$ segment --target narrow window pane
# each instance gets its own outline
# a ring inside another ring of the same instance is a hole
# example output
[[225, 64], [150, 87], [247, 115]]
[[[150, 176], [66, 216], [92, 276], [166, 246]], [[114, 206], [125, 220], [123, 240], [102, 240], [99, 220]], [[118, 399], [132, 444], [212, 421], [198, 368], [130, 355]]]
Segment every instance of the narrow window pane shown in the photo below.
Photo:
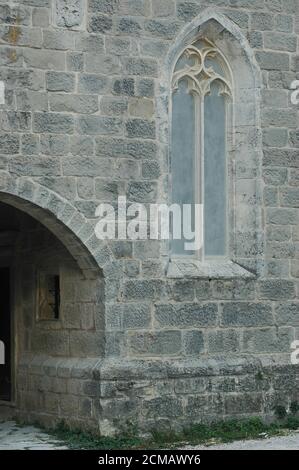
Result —
[[[172, 198], [172, 202], [178, 204], [194, 204], [195, 198], [194, 191], [195, 173], [194, 175], [195, 161], [195, 101], [193, 96], [188, 93], [187, 84], [183, 79], [179, 84], [179, 88], [173, 93], [172, 114]], [[172, 249], [173, 253], [178, 255], [183, 254], [189, 255], [194, 254], [190, 251], [184, 251], [184, 239], [180, 240], [173, 240]]]
[[204, 126], [204, 248], [205, 256], [225, 256], [226, 252], [226, 206], [227, 202], [226, 195], [226, 123], [225, 100], [224, 96], [219, 95], [219, 86], [215, 81], [211, 88], [211, 93], [205, 97]]

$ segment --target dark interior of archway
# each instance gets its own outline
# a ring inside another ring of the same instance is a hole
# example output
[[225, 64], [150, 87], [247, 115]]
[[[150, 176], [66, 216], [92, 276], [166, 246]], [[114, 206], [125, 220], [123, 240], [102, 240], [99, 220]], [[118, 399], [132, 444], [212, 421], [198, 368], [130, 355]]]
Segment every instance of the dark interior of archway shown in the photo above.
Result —
[[[20, 257], [27, 260], [27, 265], [31, 265], [34, 270], [36, 267], [36, 258], [45, 256], [49, 256], [48, 250], [54, 250], [57, 254], [73, 260], [63, 244], [45, 227], [35, 219], [24, 212], [10, 205], [0, 202], [0, 341], [4, 344], [5, 358], [4, 364], [0, 364], [0, 400], [10, 401], [12, 397], [12, 372], [14, 361], [14, 350], [13, 315], [14, 302], [12, 301], [14, 285], [14, 278], [13, 274], [16, 264], [17, 258]], [[50, 306], [47, 311], [48, 315], [52, 306], [54, 313], [53, 315], [56, 320], [58, 316], [57, 305]], [[35, 258], [32, 255], [34, 248], [38, 254]], [[54, 277], [57, 282], [57, 274]], [[57, 296], [57, 291], [53, 297]]]

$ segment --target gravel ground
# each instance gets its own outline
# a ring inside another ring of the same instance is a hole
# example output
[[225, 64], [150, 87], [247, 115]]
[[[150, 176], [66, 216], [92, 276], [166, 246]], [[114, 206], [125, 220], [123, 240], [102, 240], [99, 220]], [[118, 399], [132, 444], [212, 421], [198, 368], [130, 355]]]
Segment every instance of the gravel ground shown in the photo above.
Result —
[[55, 441], [55, 439], [35, 427], [31, 426], [20, 427], [15, 422], [6, 422], [4, 423], [0, 423], [0, 450], [45, 450], [68, 449], [64, 446], [59, 442]]
[[[21, 427], [13, 422], [0, 423], [0, 450], [54, 450], [58, 449], [62, 450], [67, 448], [46, 433], [32, 426], [27, 426]], [[285, 436], [275, 437], [259, 440], [238, 441], [228, 444], [222, 444], [207, 446], [197, 446], [193, 447], [189, 446], [184, 447], [184, 450], [299, 450], [299, 431]]]
[[185, 447], [185, 449], [196, 450], [299, 450], [299, 431], [285, 436], [268, 438], [265, 439], [255, 440], [237, 441], [232, 443], [226, 444], [222, 444], [214, 445], [206, 447], [206, 446]]

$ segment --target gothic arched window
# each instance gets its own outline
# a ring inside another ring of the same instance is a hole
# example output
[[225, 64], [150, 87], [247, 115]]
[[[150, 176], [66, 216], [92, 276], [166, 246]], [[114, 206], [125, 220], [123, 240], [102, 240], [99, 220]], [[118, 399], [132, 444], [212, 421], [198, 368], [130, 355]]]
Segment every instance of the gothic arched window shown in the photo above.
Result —
[[228, 156], [228, 131], [230, 124], [230, 119], [229, 105], [232, 101], [232, 75], [228, 64], [224, 56], [212, 42], [206, 39], [200, 39], [185, 48], [176, 63], [172, 79], [172, 125], [171, 164], [172, 186], [172, 202], [180, 205], [189, 204], [201, 204], [203, 211], [203, 245], [199, 252], [186, 252], [184, 244], [186, 240], [172, 240], [172, 253], [176, 255], [193, 254], [201, 259], [212, 258], [225, 258], [228, 253]]

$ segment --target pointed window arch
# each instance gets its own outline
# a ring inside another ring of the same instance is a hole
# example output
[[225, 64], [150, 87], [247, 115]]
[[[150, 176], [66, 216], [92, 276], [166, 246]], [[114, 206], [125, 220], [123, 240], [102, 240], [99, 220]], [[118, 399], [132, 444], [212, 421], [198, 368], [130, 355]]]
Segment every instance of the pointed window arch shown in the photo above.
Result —
[[227, 183], [228, 161], [227, 157], [228, 149], [228, 139], [232, 111], [233, 95], [233, 77], [227, 60], [214, 43], [207, 39], [199, 39], [190, 44], [183, 50], [175, 64], [172, 80], [172, 128], [171, 163], [172, 185], [172, 202], [182, 205], [189, 204], [193, 207], [195, 203], [203, 206], [203, 245], [199, 252], [185, 252], [185, 239], [172, 241], [172, 252], [175, 256], [190, 254], [200, 259], [213, 258], [226, 258], [228, 254], [228, 192]]

